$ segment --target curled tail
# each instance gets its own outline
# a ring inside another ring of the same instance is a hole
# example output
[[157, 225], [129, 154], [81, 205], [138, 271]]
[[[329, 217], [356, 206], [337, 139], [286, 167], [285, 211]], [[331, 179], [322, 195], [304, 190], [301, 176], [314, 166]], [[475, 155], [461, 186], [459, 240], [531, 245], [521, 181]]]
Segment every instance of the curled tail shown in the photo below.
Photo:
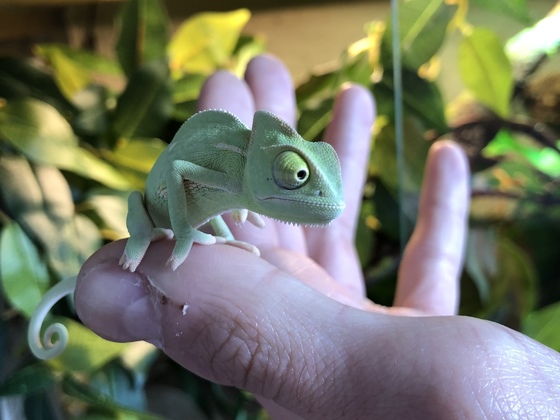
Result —
[[[44, 360], [51, 359], [61, 354], [64, 350], [68, 341], [68, 332], [65, 326], [59, 323], [55, 323], [47, 327], [41, 340], [40, 334], [42, 325], [50, 309], [62, 298], [74, 292], [76, 286], [77, 276], [73, 276], [60, 282], [50, 289], [43, 297], [36, 308], [30, 320], [28, 331], [28, 344], [34, 355], [38, 358]], [[54, 335], [58, 335], [58, 340], [53, 343], [52, 339]]]

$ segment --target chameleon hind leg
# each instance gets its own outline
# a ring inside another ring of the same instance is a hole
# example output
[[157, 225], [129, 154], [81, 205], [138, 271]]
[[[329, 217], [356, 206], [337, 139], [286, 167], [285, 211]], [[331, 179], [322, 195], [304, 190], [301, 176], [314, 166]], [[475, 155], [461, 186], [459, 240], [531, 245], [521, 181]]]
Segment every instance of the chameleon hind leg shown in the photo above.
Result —
[[130, 236], [125, 247], [125, 249], [119, 263], [126, 270], [135, 271], [143, 258], [151, 242], [162, 239], [172, 239], [173, 233], [170, 229], [156, 228], [153, 223], [145, 207], [143, 199], [142, 193], [138, 191], [133, 191], [128, 198], [128, 211], [126, 223]]

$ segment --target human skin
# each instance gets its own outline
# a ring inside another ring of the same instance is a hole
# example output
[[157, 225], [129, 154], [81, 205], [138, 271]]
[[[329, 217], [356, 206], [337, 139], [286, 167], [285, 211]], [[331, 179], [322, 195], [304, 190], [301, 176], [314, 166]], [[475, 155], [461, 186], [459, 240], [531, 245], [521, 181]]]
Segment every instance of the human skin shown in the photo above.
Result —
[[[228, 245], [194, 246], [186, 262], [173, 272], [165, 264], [174, 242], [160, 241], [152, 244], [136, 273], [125, 272], [118, 264], [125, 241], [108, 244], [91, 257], [81, 270], [75, 294], [76, 309], [83, 322], [101, 336], [114, 341], [146, 340], [156, 345], [185, 368], [212, 381], [252, 391], [275, 419], [428, 418], [432, 419], [525, 418], [560, 418], [560, 354], [517, 332], [491, 322], [456, 315], [468, 210], [468, 171], [465, 156], [453, 142], [437, 142], [429, 151], [416, 228], [402, 259], [394, 306], [386, 308], [365, 299], [362, 273], [353, 244], [368, 158], [370, 131], [375, 113], [373, 100], [365, 89], [350, 85], [342, 88], [334, 107], [333, 119], [323, 139], [335, 146], [341, 161], [347, 208], [329, 227], [310, 229], [290, 226], [269, 220], [262, 231], [250, 225], [231, 228], [236, 238], [259, 246], [262, 258]], [[199, 109], [218, 108], [231, 111], [249, 126], [255, 109], [268, 110], [295, 124], [295, 101], [290, 77], [284, 66], [273, 57], [261, 56], [250, 62], [244, 81], [222, 71], [208, 79], [199, 99]]]

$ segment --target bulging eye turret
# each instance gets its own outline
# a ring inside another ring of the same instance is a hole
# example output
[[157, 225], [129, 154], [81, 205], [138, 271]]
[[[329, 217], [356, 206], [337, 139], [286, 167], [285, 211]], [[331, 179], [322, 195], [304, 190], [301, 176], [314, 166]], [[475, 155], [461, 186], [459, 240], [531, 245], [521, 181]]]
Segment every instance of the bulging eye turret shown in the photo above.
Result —
[[307, 162], [297, 153], [293, 151], [283, 151], [274, 159], [272, 172], [274, 180], [281, 188], [292, 190], [302, 187], [307, 181], [309, 177], [309, 168]]

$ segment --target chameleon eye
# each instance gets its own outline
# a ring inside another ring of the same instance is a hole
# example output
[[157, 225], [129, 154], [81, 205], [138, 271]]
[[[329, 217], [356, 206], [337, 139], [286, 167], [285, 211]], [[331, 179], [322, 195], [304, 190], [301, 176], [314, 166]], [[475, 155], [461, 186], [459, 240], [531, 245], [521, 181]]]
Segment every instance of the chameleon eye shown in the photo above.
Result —
[[275, 181], [280, 188], [290, 189], [290, 190], [299, 188], [305, 184], [309, 177], [309, 168], [305, 160], [298, 154], [292, 151], [283, 151], [274, 159], [272, 173]]

